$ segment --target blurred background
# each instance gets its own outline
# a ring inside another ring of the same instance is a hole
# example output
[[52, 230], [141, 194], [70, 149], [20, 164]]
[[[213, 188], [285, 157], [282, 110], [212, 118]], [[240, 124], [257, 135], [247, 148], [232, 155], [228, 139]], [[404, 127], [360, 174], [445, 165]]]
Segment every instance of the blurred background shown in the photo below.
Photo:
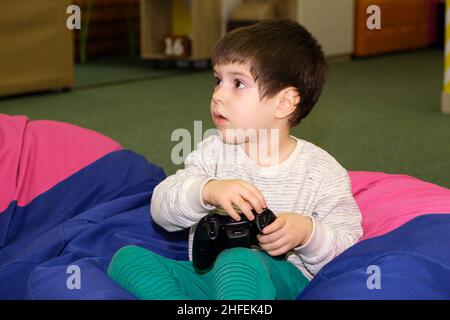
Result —
[[[330, 76], [319, 102], [309, 117], [293, 130], [294, 135], [312, 142], [328, 151], [348, 170], [378, 171], [411, 175], [450, 188], [450, 104], [447, 100], [450, 90], [446, 77], [447, 61], [445, 54], [446, 2], [437, 0], [125, 0], [0, 0], [0, 113], [27, 116], [32, 120], [47, 119], [67, 122], [95, 130], [113, 138], [125, 147], [143, 155], [151, 162], [162, 166], [169, 175], [181, 167], [171, 162], [171, 150], [180, 141], [171, 141], [171, 133], [178, 128], [185, 128], [194, 133], [194, 121], [202, 121], [203, 131], [213, 127], [209, 112], [209, 104], [214, 83], [209, 59], [213, 45], [227, 31], [265, 19], [287, 18], [300, 22], [319, 40], [330, 64]], [[79, 7], [80, 29], [69, 30], [77, 21], [77, 12], [72, 5]], [[378, 19], [380, 29], [374, 28]], [[372, 10], [375, 4], [380, 12]]]

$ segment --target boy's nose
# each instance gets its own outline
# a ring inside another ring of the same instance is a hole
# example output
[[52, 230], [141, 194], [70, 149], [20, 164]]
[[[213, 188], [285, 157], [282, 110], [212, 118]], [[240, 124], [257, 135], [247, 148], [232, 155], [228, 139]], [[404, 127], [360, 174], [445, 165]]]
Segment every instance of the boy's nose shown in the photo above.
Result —
[[213, 93], [212, 98], [213, 103], [216, 104], [220, 103], [223, 104], [224, 102], [224, 92], [223, 88], [219, 87], [218, 88], [217, 87]]
[[212, 98], [213, 105], [223, 104], [222, 100], [220, 100], [217, 96], [213, 95]]

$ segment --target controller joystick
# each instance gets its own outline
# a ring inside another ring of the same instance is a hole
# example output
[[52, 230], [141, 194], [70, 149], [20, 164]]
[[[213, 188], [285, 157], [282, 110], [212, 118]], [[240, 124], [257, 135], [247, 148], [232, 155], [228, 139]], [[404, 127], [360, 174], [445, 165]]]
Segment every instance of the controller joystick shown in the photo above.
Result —
[[[192, 257], [194, 266], [197, 270], [202, 271], [209, 268], [222, 250], [237, 247], [249, 247], [258, 246], [258, 241], [256, 237], [265, 227], [273, 222], [276, 218], [275, 214], [270, 210], [266, 208], [258, 215], [255, 210], [251, 210], [256, 217], [253, 221], [248, 220], [244, 214], [240, 214], [241, 220], [236, 222], [231, 216], [216, 213], [207, 215], [201, 219], [195, 231], [193, 240]], [[285, 258], [283, 255], [276, 258]]]

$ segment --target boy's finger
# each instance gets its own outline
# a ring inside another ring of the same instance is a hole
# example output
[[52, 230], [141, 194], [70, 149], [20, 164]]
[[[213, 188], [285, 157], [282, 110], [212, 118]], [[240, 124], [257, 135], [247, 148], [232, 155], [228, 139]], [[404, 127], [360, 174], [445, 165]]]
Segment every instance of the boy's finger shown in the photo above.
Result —
[[251, 204], [252, 208], [255, 209], [256, 212], [259, 213], [263, 210], [263, 208], [260, 203], [260, 202], [254, 194], [250, 191], [244, 187], [243, 189], [242, 187], [240, 194], [247, 202]]
[[240, 221], [241, 219], [240, 215], [235, 211], [231, 204], [232, 203], [224, 203], [222, 206], [223, 208], [227, 213], [230, 216], [236, 221]]
[[272, 243], [278, 241], [278, 240], [283, 238], [284, 234], [281, 232], [275, 231], [277, 232], [275, 232], [268, 234], [257, 235], [257, 239], [259, 243], [263, 244]]
[[276, 218], [272, 223], [265, 227], [262, 231], [263, 234], [269, 234], [275, 232], [280, 229], [284, 226], [285, 220], [283, 219]]
[[254, 216], [252, 212], [251, 211], [251, 207], [248, 203], [248, 202], [243, 199], [239, 194], [234, 200], [233, 198], [233, 203], [238, 206], [238, 207], [241, 211], [250, 221], [254, 220]]
[[267, 205], [263, 195], [262, 194], [259, 189], [256, 188], [256, 187], [249, 183], [245, 181], [242, 181], [242, 185], [252, 193], [258, 200], [262, 208], [267, 208]]

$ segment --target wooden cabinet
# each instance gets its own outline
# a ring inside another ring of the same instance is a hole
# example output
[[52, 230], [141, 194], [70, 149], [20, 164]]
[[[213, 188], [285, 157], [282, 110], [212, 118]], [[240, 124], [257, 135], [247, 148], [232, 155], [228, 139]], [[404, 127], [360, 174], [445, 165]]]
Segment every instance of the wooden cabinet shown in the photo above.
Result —
[[391, 1], [393, 0], [376, 1], [380, 9], [381, 25], [381, 29], [368, 29], [366, 24], [368, 19], [367, 8], [373, 3], [369, 0], [357, 0], [355, 6], [356, 21], [355, 22], [355, 56], [361, 57], [368, 56], [390, 52], [426, 47], [430, 44], [430, 26], [429, 22], [430, 4], [429, 0]]
[[[208, 59], [215, 43], [226, 30], [226, 25], [232, 11], [238, 9], [243, 0], [140, 0], [141, 57], [152, 59], [164, 59], [175, 58], [165, 54], [166, 44], [164, 40], [166, 36], [173, 36], [181, 29], [176, 25], [183, 24], [189, 29], [188, 34], [177, 34], [181, 36], [188, 36], [191, 41], [190, 45], [191, 49], [188, 59]], [[287, 18], [297, 21], [306, 27], [318, 40], [322, 45], [325, 55], [329, 57], [340, 56], [350, 56], [353, 50], [354, 0], [271, 0], [275, 18]], [[187, 8], [182, 15], [176, 7], [184, 4]], [[172, 38], [171, 43], [175, 43]]]
[[69, 0], [23, 0], [19, 1], [3, 1], [0, 11], [0, 96], [25, 93], [43, 90], [52, 90], [70, 87], [74, 84], [73, 36], [66, 26], [67, 8], [70, 4]]
[[[221, 33], [221, 1], [215, 0], [192, 0], [188, 1], [184, 0], [140, 0], [140, 25], [141, 57], [149, 59], [172, 59], [178, 57], [172, 52], [177, 52], [176, 48], [172, 51], [167, 52], [167, 45], [172, 46], [188, 46], [184, 41], [188, 38], [190, 42], [189, 47], [188, 54], [181, 54], [180, 58], [192, 60], [209, 59], [214, 45], [220, 39]], [[176, 6], [184, 6], [179, 10], [174, 10]], [[177, 37], [185, 39], [176, 43]], [[183, 24], [183, 27], [178, 26], [181, 20]], [[184, 34], [180, 34], [180, 30], [184, 31]], [[173, 40], [166, 40], [167, 37]]]

